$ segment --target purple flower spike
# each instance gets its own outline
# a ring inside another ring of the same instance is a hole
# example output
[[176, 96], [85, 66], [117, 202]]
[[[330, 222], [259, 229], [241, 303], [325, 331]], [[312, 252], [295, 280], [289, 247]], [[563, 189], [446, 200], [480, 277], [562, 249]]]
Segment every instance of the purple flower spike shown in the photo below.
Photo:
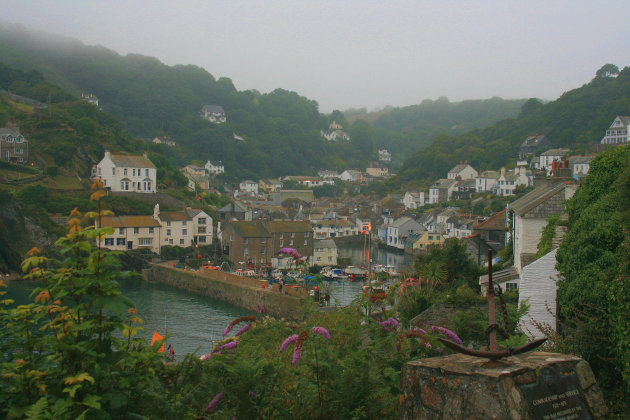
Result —
[[312, 332], [315, 334], [318, 334], [327, 339], [330, 339], [330, 335], [328, 331], [325, 328], [317, 326], [312, 328]]
[[211, 401], [207, 407], [206, 411], [211, 413], [218, 404], [223, 396], [223, 395], [222, 391], [221, 393], [218, 393]]
[[280, 348], [279, 352], [282, 353], [290, 344], [294, 342], [298, 339], [298, 335], [296, 334], [294, 334], [285, 339]]
[[231, 324], [229, 324], [225, 329], [223, 333], [222, 332], [222, 337], [225, 337], [232, 329], [233, 325]]
[[239, 342], [237, 341], [232, 341], [230, 342], [229, 342], [220, 346], [217, 350], [227, 349], [231, 349], [236, 348]]
[[296, 346], [294, 350], [293, 356], [292, 359], [292, 364], [297, 364], [302, 354], [302, 350], [303, 350], [301, 346]]
[[414, 332], [415, 332], [419, 333], [423, 335], [426, 335], [427, 334], [426, 331], [420, 328], [415, 328], [411, 330]]
[[432, 326], [431, 329], [432, 332], [439, 333], [443, 334], [447, 338], [452, 341], [458, 344], [462, 345], [463, 343], [461, 339], [453, 332], [443, 327], [436, 326]]
[[397, 320], [391, 317], [384, 321], [378, 323], [384, 328], [382, 329], [388, 332], [392, 330], [395, 330], [399, 324]]
[[251, 328], [251, 324], [247, 324], [241, 328], [235, 335], [235, 336], [239, 336], [246, 332], [247, 331]]

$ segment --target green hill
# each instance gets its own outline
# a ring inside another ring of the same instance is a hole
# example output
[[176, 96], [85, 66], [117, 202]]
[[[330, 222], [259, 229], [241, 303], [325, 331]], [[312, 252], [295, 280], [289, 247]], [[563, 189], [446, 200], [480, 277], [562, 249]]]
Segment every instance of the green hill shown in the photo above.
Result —
[[420, 182], [445, 176], [448, 169], [460, 161], [466, 160], [478, 170], [495, 169], [515, 162], [521, 144], [528, 135], [545, 134], [551, 142], [554, 148], [567, 147], [572, 149], [573, 153], [584, 153], [598, 150], [600, 141], [609, 125], [617, 115], [630, 115], [630, 68], [626, 67], [616, 76], [598, 74], [591, 82], [579, 88], [566, 92], [557, 100], [544, 104], [533, 98], [525, 103], [519, 116], [501, 121], [490, 127], [473, 130], [459, 136], [439, 134], [430, 146], [411, 155], [403, 164], [396, 179], [391, 182], [392, 186], [410, 182]]
[[[438, 132], [457, 133], [469, 127], [480, 127], [518, 113], [519, 101], [504, 101], [496, 98], [486, 101], [443, 105], [443, 101], [398, 109], [372, 124], [359, 120], [343, 125], [351, 138], [350, 142], [331, 143], [321, 137], [320, 131], [344, 116], [339, 111], [328, 117], [319, 112], [317, 102], [280, 88], [264, 95], [254, 90], [237, 91], [229, 78], [216, 78], [203, 69], [192, 65], [167, 66], [155, 58], [134, 54], [122, 56], [103, 47], [87, 46], [76, 40], [39, 33], [17, 26], [0, 27], [0, 61], [23, 70], [38, 70], [49, 80], [61, 86], [78, 97], [82, 93], [93, 93], [99, 98], [100, 106], [118, 120], [123, 128], [133, 135], [148, 139], [160, 134], [170, 136], [181, 146], [169, 151], [169, 160], [177, 166], [193, 160], [222, 160], [230, 177], [237, 179], [314, 173], [321, 168], [342, 170], [351, 167], [364, 167], [377, 158], [377, 149], [388, 148], [394, 155], [394, 166], [404, 157], [423, 146]], [[222, 105], [227, 115], [227, 124], [215, 125], [200, 118], [199, 113], [204, 104]], [[236, 140], [234, 134], [243, 139]]]

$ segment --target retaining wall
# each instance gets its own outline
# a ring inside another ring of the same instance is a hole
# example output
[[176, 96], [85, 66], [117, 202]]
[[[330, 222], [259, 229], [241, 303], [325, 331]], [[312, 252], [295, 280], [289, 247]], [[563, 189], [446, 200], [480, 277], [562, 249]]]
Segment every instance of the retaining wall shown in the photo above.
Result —
[[157, 264], [143, 271], [143, 277], [148, 281], [161, 283], [226, 302], [245, 309], [269, 314], [276, 317], [296, 318], [300, 312], [300, 308], [304, 294], [287, 287], [280, 293], [276, 288], [270, 289], [262, 287], [265, 281], [247, 277], [243, 277], [216, 270], [203, 270], [197, 271], [175, 268], [165, 264]]

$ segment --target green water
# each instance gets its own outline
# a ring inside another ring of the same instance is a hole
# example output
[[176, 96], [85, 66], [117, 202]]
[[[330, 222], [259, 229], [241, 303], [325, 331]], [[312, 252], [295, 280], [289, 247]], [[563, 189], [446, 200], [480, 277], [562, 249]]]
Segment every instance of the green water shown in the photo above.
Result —
[[[153, 331], [158, 331], [161, 335], [170, 334], [167, 344], [173, 345], [177, 356], [189, 353], [205, 354], [209, 352], [214, 344], [221, 339], [221, 334], [229, 322], [236, 318], [255, 313], [203, 296], [199, 296], [164, 285], [146, 282], [141, 279], [122, 281], [120, 285], [123, 294], [132, 300], [136, 306], [139, 316], [145, 321], [143, 337], [150, 341]], [[14, 299], [17, 304], [25, 304], [31, 302], [30, 293], [39, 284], [22, 281], [11, 281], [8, 286], [6, 298]]]

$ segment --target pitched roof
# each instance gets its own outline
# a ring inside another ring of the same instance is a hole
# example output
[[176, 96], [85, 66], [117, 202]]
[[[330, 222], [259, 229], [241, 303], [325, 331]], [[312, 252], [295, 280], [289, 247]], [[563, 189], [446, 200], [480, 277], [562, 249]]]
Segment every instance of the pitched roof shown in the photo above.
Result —
[[236, 221], [231, 223], [227, 226], [231, 226], [235, 233], [241, 237], [246, 238], [250, 237], [265, 238], [271, 237], [271, 235], [264, 226], [262, 222], [258, 221]]
[[505, 230], [506, 226], [506, 222], [505, 218], [506, 216], [506, 211], [505, 209], [493, 215], [484, 221], [478, 224], [473, 227], [474, 230], [483, 230], [487, 231], [491, 230], [495, 231], [496, 230]]
[[533, 136], [528, 136], [525, 140], [521, 145], [521, 147], [527, 147], [538, 146], [538, 145], [546, 140], [546, 137], [543, 135], [531, 135]]
[[145, 156], [132, 155], [118, 154], [111, 153], [110, 156], [111, 159], [117, 167], [147, 168], [151, 168], [155, 169], [155, 165]]
[[116, 228], [127, 227], [160, 227], [160, 224], [154, 219], [150, 216], [105, 216], [101, 218], [101, 227], [112, 227]]
[[186, 221], [191, 220], [191, 217], [183, 211], [179, 212], [160, 212], [159, 216], [161, 220], [166, 221]]
[[279, 232], [312, 232], [312, 229], [309, 223], [302, 221], [271, 221], [266, 224], [267, 229], [270, 233]]
[[547, 185], [535, 189], [509, 205], [509, 208], [513, 210], [519, 216], [524, 214], [535, 208], [560, 192], [564, 191], [568, 184], [567, 182], [559, 182], [559, 183]]
[[242, 212], [246, 212], [247, 211], [247, 207], [237, 202], [231, 202], [226, 205], [220, 209], [219, 208], [218, 212], [223, 213]]
[[317, 239], [313, 241], [316, 248], [337, 248], [335, 241], [332, 239]]
[[566, 156], [570, 152], [569, 149], [551, 149], [542, 153], [541, 156]]
[[449, 188], [454, 185], [458, 181], [454, 179], [440, 179], [435, 182], [431, 188], [431, 189], [440, 188]]
[[462, 171], [467, 167], [471, 165], [465, 164], [457, 164], [448, 172], [451, 173], [456, 173], [456, 174]]
[[225, 114], [224, 110], [223, 110], [222, 106], [216, 105], [204, 105], [202, 109], [202, 112], [207, 113], [214, 113]]

